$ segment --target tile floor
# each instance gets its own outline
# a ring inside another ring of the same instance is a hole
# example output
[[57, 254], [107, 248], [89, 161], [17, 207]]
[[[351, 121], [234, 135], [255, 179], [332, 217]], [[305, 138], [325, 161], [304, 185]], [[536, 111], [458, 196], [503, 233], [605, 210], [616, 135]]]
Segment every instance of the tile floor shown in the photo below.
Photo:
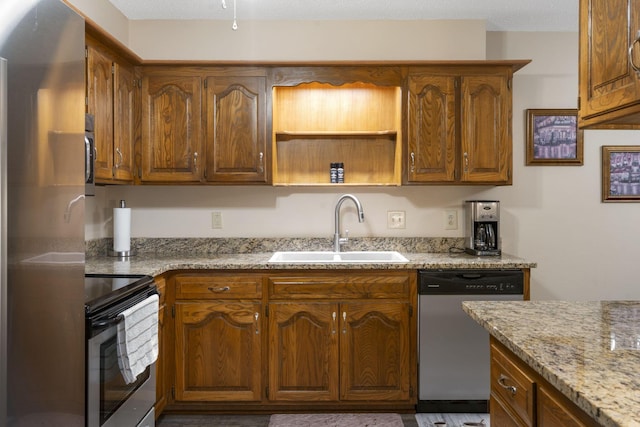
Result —
[[[180, 415], [164, 414], [157, 420], [156, 427], [268, 427], [270, 415]], [[414, 414], [401, 414], [403, 421], [404, 427], [419, 427]]]
[[[180, 415], [164, 414], [157, 420], [156, 427], [268, 427], [270, 415]], [[403, 421], [405, 427], [432, 427], [436, 421], [443, 421], [447, 422], [447, 427], [458, 427], [463, 426], [464, 421], [469, 421], [477, 423], [483, 421], [486, 427], [490, 427], [489, 418], [488, 414], [424, 414], [401, 414]]]

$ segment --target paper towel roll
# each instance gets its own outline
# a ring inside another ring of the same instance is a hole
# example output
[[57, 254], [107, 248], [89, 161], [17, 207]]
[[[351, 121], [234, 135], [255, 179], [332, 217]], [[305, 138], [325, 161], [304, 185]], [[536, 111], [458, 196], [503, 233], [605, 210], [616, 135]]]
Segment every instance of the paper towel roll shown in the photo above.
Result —
[[130, 252], [130, 237], [131, 215], [131, 208], [114, 208], [113, 215], [113, 252]]

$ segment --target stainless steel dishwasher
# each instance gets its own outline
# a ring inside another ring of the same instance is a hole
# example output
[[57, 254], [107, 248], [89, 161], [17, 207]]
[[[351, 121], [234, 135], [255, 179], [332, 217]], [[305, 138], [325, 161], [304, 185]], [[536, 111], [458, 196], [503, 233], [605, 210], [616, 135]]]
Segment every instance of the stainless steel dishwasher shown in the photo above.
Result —
[[522, 270], [466, 269], [422, 270], [418, 271], [419, 295], [419, 393], [418, 412], [487, 412], [490, 389], [489, 333], [468, 316], [462, 309], [462, 301], [493, 300], [523, 300], [524, 276]]

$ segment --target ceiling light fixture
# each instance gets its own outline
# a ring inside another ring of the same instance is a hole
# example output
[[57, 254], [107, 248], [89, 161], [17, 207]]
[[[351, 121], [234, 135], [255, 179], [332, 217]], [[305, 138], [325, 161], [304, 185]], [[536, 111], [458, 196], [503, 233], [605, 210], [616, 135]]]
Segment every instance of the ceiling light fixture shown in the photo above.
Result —
[[[236, 0], [233, 0], [233, 21], [232, 28], [234, 31], [238, 29], [236, 11]], [[222, 8], [225, 9], [227, 8], [226, 0], [222, 0]]]

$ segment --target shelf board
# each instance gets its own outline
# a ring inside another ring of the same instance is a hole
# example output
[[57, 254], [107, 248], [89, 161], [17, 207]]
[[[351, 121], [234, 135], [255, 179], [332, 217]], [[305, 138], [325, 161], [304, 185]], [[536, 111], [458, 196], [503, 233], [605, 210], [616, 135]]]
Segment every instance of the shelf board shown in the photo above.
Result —
[[318, 137], [367, 137], [390, 136], [394, 136], [399, 133], [395, 130], [382, 130], [378, 131], [275, 131], [276, 140], [278, 136], [303, 137], [309, 138]]

